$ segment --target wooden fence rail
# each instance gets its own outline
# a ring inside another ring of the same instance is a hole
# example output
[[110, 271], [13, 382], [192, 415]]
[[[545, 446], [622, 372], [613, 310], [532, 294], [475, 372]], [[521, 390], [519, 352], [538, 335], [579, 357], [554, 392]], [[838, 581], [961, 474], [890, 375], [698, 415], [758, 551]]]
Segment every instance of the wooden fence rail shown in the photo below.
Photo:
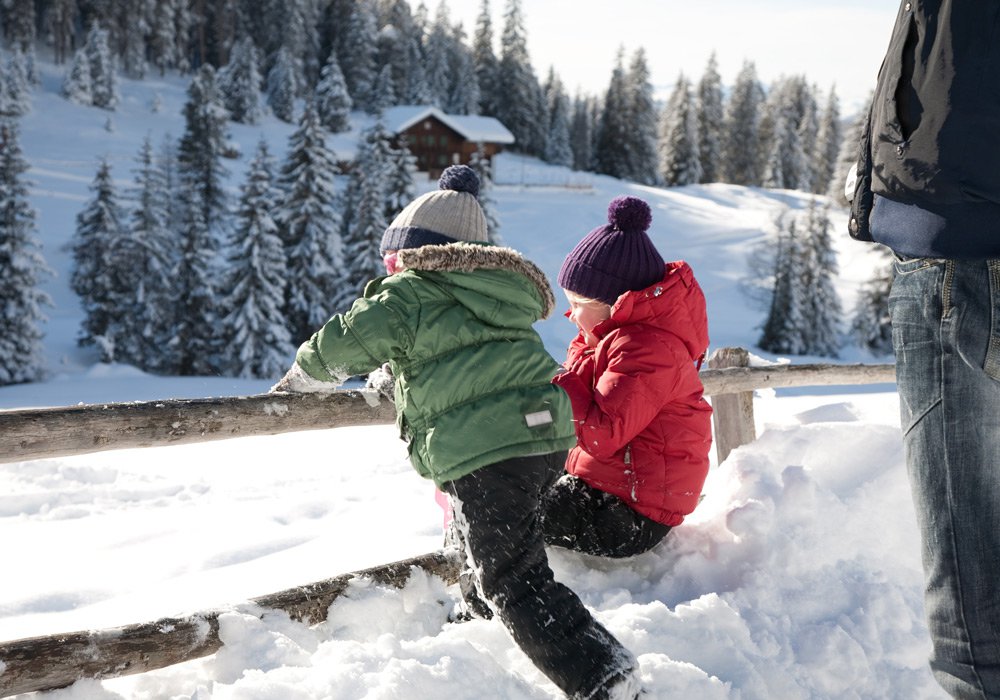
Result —
[[[167, 618], [112, 629], [84, 631], [23, 639], [0, 643], [0, 698], [18, 694], [66, 687], [83, 678], [105, 679], [146, 672], [210, 655], [220, 650], [219, 617], [228, 610], [212, 610], [182, 617]], [[326, 620], [329, 606], [346, 591], [352, 580], [367, 579], [386, 586], [402, 588], [416, 567], [449, 583], [457, 582], [461, 564], [457, 550], [448, 549], [343, 575], [260, 597], [231, 609], [261, 616], [268, 610], [284, 611], [293, 619], [314, 625]]]
[[[241, 397], [106, 404], [55, 408], [0, 411], [0, 463], [66, 456], [115, 449], [189, 444], [230, 438], [339, 427], [392, 423], [396, 417], [393, 405], [368, 391], [339, 391], [323, 394], [267, 394]], [[67, 686], [82, 678], [107, 678], [143, 672], [212, 654], [219, 649], [218, 620], [223, 611], [208, 611], [180, 618], [171, 618], [106, 630], [76, 632], [0, 643], [0, 697]], [[755, 389], [821, 385], [850, 385], [895, 382], [894, 365], [777, 365], [749, 367], [749, 354], [741, 348], [721, 348], [709, 360], [709, 368], [700, 372], [707, 396], [712, 397], [718, 462], [723, 462], [731, 450], [754, 439], [753, 393]], [[345, 591], [351, 579], [362, 577], [401, 588], [416, 566], [451, 583], [457, 580], [460, 564], [456, 553], [446, 549], [257, 598], [238, 609], [258, 611], [269, 609], [285, 610], [292, 618], [315, 624], [325, 619], [330, 604]]]
[[[66, 407], [0, 411], [0, 463], [59, 457], [114, 449], [139, 448], [197, 443], [239, 437], [341, 427], [392, 423], [396, 417], [392, 403], [366, 391], [338, 391], [318, 394], [264, 394], [251, 396], [100, 404]], [[818, 385], [847, 385], [894, 382], [894, 365], [835, 364], [747, 366], [748, 354], [740, 348], [721, 348], [709, 360], [709, 368], [700, 372], [706, 393], [714, 399], [717, 454], [721, 463], [730, 450], [753, 439], [752, 393], [755, 389]]]

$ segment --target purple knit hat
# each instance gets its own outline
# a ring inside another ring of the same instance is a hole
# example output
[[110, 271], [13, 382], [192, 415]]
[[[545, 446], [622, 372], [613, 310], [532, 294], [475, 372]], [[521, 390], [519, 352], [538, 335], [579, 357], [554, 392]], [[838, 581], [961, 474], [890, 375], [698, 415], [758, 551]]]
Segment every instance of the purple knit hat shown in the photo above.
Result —
[[646, 233], [652, 219], [650, 207], [644, 200], [630, 196], [619, 196], [611, 201], [608, 208], [608, 223], [593, 230], [577, 244], [564, 261], [557, 278], [561, 287], [580, 296], [597, 300], [613, 305], [619, 296], [626, 291], [643, 289], [661, 280], [664, 275], [664, 261]]

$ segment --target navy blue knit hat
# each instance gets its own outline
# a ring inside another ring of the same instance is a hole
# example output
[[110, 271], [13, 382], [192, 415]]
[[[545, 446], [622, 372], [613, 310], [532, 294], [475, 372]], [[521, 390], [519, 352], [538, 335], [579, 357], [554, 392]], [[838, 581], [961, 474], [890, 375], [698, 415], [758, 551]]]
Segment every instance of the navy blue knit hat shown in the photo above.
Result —
[[564, 261], [558, 276], [558, 283], [561, 287], [582, 297], [598, 300], [613, 306], [619, 296], [626, 291], [643, 289], [661, 280], [665, 273], [665, 263], [646, 233], [652, 220], [650, 207], [644, 200], [630, 196], [619, 196], [611, 201], [608, 208], [608, 223], [593, 230], [577, 244]]
[[439, 190], [426, 193], [413, 201], [400, 212], [385, 231], [380, 246], [381, 252], [419, 247], [424, 245], [452, 243], [462, 241], [488, 243], [486, 219], [478, 200], [480, 182], [476, 172], [466, 165], [454, 165], [445, 169], [438, 181]]

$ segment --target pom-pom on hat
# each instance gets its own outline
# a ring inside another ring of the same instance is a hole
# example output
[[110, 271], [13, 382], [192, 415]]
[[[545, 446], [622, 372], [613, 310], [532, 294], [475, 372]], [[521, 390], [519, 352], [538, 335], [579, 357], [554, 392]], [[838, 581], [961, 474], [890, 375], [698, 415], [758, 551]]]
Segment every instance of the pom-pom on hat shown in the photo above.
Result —
[[404, 208], [396, 217], [385, 231], [380, 246], [381, 252], [418, 247], [425, 245], [454, 243], [460, 241], [488, 243], [486, 218], [477, 199], [480, 185], [479, 178], [473, 169], [465, 165], [453, 165], [444, 170], [438, 182], [439, 189], [420, 196]]
[[608, 208], [608, 223], [593, 230], [579, 242], [565, 259], [558, 276], [558, 283], [561, 287], [582, 297], [598, 300], [613, 306], [619, 296], [626, 291], [643, 289], [661, 280], [664, 274], [664, 261], [646, 233], [652, 220], [650, 207], [644, 200], [631, 196], [619, 196], [611, 201]]

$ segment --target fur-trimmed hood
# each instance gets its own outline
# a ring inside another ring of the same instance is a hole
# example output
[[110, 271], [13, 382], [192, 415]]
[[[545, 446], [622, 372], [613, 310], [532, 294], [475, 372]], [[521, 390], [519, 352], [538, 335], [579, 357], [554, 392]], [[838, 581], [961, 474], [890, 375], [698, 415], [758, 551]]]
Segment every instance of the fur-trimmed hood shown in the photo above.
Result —
[[418, 271], [449, 272], [466, 272], [471, 273], [477, 270], [503, 270], [516, 273], [528, 279], [536, 289], [541, 302], [543, 319], [549, 317], [555, 308], [555, 297], [551, 286], [543, 271], [512, 248], [459, 242], [445, 245], [427, 245], [416, 248], [398, 250], [398, 259], [406, 269]]

